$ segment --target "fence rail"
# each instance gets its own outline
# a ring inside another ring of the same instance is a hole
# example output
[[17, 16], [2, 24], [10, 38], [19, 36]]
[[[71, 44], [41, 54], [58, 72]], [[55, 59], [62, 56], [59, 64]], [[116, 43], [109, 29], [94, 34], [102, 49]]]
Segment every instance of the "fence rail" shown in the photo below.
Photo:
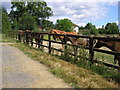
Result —
[[[95, 48], [94, 49], [93, 40], [97, 39], [98, 40], [106, 40], [106, 39], [108, 40], [120, 42], [120, 39], [116, 38], [108, 37], [97, 37], [87, 36], [75, 35], [71, 35], [57, 34], [43, 33], [31, 32], [27, 32], [26, 31], [25, 36], [19, 36], [16, 32], [13, 34], [12, 35], [14, 35], [14, 37], [16, 37], [18, 41], [21, 41], [23, 38], [24, 42], [24, 43], [28, 43], [28, 44], [30, 43], [32, 47], [34, 45], [32, 44], [37, 44], [38, 46], [38, 48], [44, 47], [48, 48], [48, 53], [52, 54], [51, 53], [51, 51], [54, 50], [61, 52], [65, 52], [62, 50], [58, 49], [51, 46], [51, 43], [63, 44], [65, 45], [65, 49], [67, 49], [67, 46], [70, 45], [74, 46], [78, 48], [80, 46], [70, 44], [68, 43], [67, 42], [68, 37], [72, 37], [83, 38], [88, 38], [89, 40], [89, 47], [84, 48], [89, 50], [89, 58], [86, 59], [92, 62], [90, 63], [101, 63], [109, 67], [113, 67], [117, 69], [119, 69], [120, 67], [120, 66], [118, 66], [101, 61], [95, 60], [94, 59], [94, 52], [97, 51], [95, 52], [100, 52], [109, 54], [114, 55], [120, 55], [120, 53], [119, 53], [112, 51], [103, 50]], [[54, 36], [52, 35], [62, 36], [66, 37], [65, 38], [64, 44], [63, 42], [59, 42], [57, 41], [51, 40], [51, 36]], [[75, 53], [68, 53], [71, 55], [76, 57], [76, 56], [81, 58], [81, 56], [78, 56], [76, 51], [73, 52]], [[48, 42], [48, 46], [44, 45], [43, 46], [43, 41], [47, 41]], [[45, 40], [44, 35], [47, 35], [48, 37], [48, 39], [46, 39]], [[36, 39], [37, 41], [38, 42], [34, 42], [34, 40], [32, 39]], [[37, 36], [32, 35], [34, 34], [37, 34]], [[39, 37], [42, 35], [44, 37]], [[11, 35], [11, 34], [11, 32], [8, 34]]]

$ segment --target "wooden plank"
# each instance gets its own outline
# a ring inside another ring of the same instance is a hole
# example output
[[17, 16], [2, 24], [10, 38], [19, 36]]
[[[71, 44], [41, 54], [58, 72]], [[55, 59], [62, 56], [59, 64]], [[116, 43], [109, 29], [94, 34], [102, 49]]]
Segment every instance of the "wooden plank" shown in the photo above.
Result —
[[89, 59], [92, 64], [93, 62], [94, 55], [93, 44], [93, 37], [90, 37], [89, 40]]
[[44, 45], [40, 45], [47, 48], [49, 48], [49, 46]]
[[96, 63], [101, 63], [105, 65], [105, 66], [112, 67], [116, 69], [120, 69], [120, 66], [118, 66], [111, 64], [100, 61], [96, 60], [92, 60]]
[[110, 54], [115, 55], [119, 55], [120, 57], [120, 53], [119, 53], [112, 51], [108, 51], [95, 48], [92, 50], [99, 52]]
[[48, 34], [49, 44], [49, 54], [51, 54], [51, 40], [50, 42], [51, 38], [51, 36], [52, 35]]
[[102, 40], [106, 40], [109, 41], [107, 40], [112, 41], [116, 41], [120, 42], [120, 38], [114, 37], [92, 37], [95, 39]]

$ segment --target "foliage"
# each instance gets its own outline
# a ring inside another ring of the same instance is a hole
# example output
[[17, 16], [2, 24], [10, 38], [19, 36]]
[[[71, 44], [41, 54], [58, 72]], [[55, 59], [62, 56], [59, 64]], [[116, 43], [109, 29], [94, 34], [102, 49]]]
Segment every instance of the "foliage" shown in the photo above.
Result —
[[18, 23], [16, 19], [14, 18], [12, 23], [11, 24], [11, 28], [14, 30], [18, 30]]
[[98, 34], [98, 32], [95, 25], [92, 25], [92, 23], [88, 23], [85, 27], [85, 29], [91, 30], [90, 31], [91, 34], [96, 34], [94, 35]]
[[28, 13], [24, 13], [19, 19], [18, 21], [19, 25], [19, 29], [26, 30], [32, 30], [36, 29], [37, 23], [36, 25], [35, 17], [31, 15]]
[[86, 35], [90, 35], [90, 31], [88, 30], [85, 31], [81, 34]]
[[80, 29], [78, 30], [83, 30], [85, 28], [82, 26], [78, 28]]
[[60, 20], [58, 19], [55, 26], [56, 29], [68, 32], [72, 32], [74, 27], [74, 25], [71, 20], [67, 19], [62, 19]]
[[109, 34], [118, 34], [119, 30], [117, 24], [115, 23], [107, 23], [105, 27], [106, 31], [107, 30], [109, 31], [105, 33]]
[[10, 21], [8, 15], [8, 14], [5, 8], [2, 8], [2, 29], [3, 31], [10, 30], [11, 30], [11, 26]]
[[44, 29], [48, 30], [54, 28], [54, 26], [53, 22], [52, 22], [48, 20], [42, 20], [40, 26], [43, 30]]
[[[50, 7], [48, 7], [46, 2], [44, 1], [35, 2], [31, 2], [25, 1], [27, 2], [11, 2], [12, 6], [11, 9], [12, 9], [9, 15], [9, 17], [10, 15], [12, 22], [15, 17], [18, 22], [19, 17], [20, 19], [22, 15], [27, 12], [28, 13], [33, 16], [35, 16], [35, 18], [37, 22], [38, 26], [40, 24], [40, 20], [45, 19], [43, 18], [47, 18], [53, 14], [53, 13]], [[18, 1], [23, 1], [21, 0], [20, 0]]]
[[[41, 26], [43, 28], [49, 27], [51, 25], [52, 27], [52, 22], [46, 20], [46, 21], [45, 23], [45, 19], [48, 18], [53, 15], [52, 9], [49, 7], [48, 7], [46, 2], [45, 1], [33, 2], [29, 2], [29, 0], [27, 1], [19, 0], [20, 1], [18, 2], [11, 2], [12, 6], [11, 9], [12, 9], [9, 15], [11, 19], [12, 27], [12, 29], [16, 30], [17, 29], [21, 29], [25, 30], [26, 29], [34, 29], [37, 23], [37, 26]], [[19, 2], [21, 1], [22, 1], [23, 2]], [[26, 18], [23, 17], [25, 16]], [[27, 20], [29, 21], [24, 21]], [[27, 16], [28, 14], [28, 18]], [[33, 26], [32, 24], [33, 22]]]

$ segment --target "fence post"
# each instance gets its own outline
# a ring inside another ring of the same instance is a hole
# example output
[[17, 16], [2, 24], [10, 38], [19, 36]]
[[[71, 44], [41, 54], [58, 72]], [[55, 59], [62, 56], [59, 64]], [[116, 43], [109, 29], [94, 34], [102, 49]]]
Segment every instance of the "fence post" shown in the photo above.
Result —
[[34, 33], [30, 32], [30, 36], [31, 46], [33, 46], [33, 34]]
[[16, 31], [15, 36], [15, 37], [17, 41], [17, 37], [18, 31]]
[[64, 37], [65, 43], [65, 50], [67, 50], [67, 42], [68, 38], [67, 33]]
[[21, 41], [21, 36], [19, 31], [18, 33], [18, 41], [22, 42]]
[[44, 35], [42, 33], [41, 35], [41, 45], [40, 43], [42, 52], [44, 49], [43, 45], [42, 47], [43, 43], [43, 40], [42, 39], [44, 39]]
[[94, 53], [93, 46], [93, 37], [90, 37], [89, 40], [89, 59], [91, 63], [90, 65], [90, 67], [92, 63], [93, 64]]
[[51, 41], [49, 40], [51, 40], [50, 36], [51, 38], [51, 34], [48, 34], [49, 44], [49, 54], [51, 54]]
[[77, 57], [78, 46], [75, 45], [74, 48], [74, 56], [75, 54], [74, 59], [74, 64], [76, 62], [78, 58]]
[[64, 59], [68, 61], [67, 56], [68, 58], [68, 56], [67, 43], [68, 38], [67, 33], [64, 37], [64, 45], [65, 43], [64, 52]]
[[41, 34], [39, 32], [37, 39], [38, 37], [38, 48], [40, 48], [40, 47], [41, 39], [40, 41], [41, 37], [40, 39]]
[[26, 43], [29, 44], [28, 36], [28, 32], [24, 32], [26, 33]]

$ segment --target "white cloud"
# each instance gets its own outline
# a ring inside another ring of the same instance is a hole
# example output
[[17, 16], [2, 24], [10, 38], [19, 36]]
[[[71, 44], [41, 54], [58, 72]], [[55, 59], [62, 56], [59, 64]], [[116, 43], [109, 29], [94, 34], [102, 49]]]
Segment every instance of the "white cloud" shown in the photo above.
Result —
[[72, 2], [65, 2], [65, 1], [63, 2], [60, 0], [62, 2], [55, 2], [57, 1], [53, 2], [48, 2], [48, 6], [52, 7], [52, 9], [54, 14], [55, 15], [49, 19], [49, 20], [53, 20], [53, 17], [54, 17], [54, 23], [56, 18], [56, 20], [61, 18], [62, 16], [62, 19], [67, 17], [73, 21], [71, 22], [77, 23], [75, 24], [84, 23], [84, 21], [92, 21], [90, 20], [94, 21], [98, 19], [104, 18], [105, 17], [108, 10], [105, 6], [106, 5], [99, 2], [79, 2], [75, 1], [74, 3]]
[[76, 24], [80, 26], [84, 26], [88, 23], [78, 23]]
[[[48, 6], [52, 8], [54, 14], [53, 16], [49, 18], [49, 20], [54, 22], [55, 23], [57, 19], [62, 19], [67, 18], [72, 20], [72, 22], [81, 26], [82, 25], [84, 26], [86, 21], [88, 22], [97, 20], [105, 17], [107, 12], [108, 12], [108, 8], [106, 8], [106, 5], [116, 5], [119, 0], [43, 0], [47, 2]], [[12, 0], [1, 0], [5, 2], [9, 1], [9, 2]], [[9, 9], [8, 9], [9, 11], [11, 10]]]

